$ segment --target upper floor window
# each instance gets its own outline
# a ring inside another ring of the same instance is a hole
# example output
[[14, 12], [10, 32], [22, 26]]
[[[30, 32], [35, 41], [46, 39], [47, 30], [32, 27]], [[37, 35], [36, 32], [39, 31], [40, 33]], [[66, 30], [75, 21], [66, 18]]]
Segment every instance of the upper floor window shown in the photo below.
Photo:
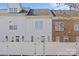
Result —
[[74, 23], [74, 31], [79, 31], [79, 21], [78, 23]]
[[58, 31], [64, 31], [64, 23], [62, 22], [55, 22], [55, 30]]
[[17, 8], [9, 8], [9, 12], [17, 12]]
[[14, 12], [17, 12], [17, 8], [14, 8]]
[[43, 21], [35, 21], [35, 29], [42, 29], [43, 27]]
[[11, 30], [17, 30], [17, 25], [10, 25], [9, 28]]
[[13, 12], [13, 8], [9, 8], [9, 12]]

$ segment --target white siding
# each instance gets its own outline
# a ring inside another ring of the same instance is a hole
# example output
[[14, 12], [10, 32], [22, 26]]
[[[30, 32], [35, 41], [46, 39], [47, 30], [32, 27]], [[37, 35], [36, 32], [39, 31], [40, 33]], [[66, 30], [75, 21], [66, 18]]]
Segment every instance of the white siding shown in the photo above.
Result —
[[9, 3], [8, 6], [8, 12], [16, 12], [16, 13], [21, 11], [22, 10], [20, 4], [18, 3]]
[[[44, 54], [43, 51], [43, 46], [44, 42], [51, 42], [52, 40], [52, 23], [50, 18], [36, 18], [38, 17], [31, 19], [33, 18], [28, 18], [24, 16], [0, 16], [0, 45], [1, 43], [0, 47], [0, 51], [1, 51], [0, 55], [43, 55]], [[43, 26], [41, 30], [35, 28], [35, 22], [38, 21], [42, 21], [43, 22]], [[11, 25], [17, 25], [17, 29], [16, 30], [14, 29], [11, 30], [9, 27]], [[19, 38], [15, 37], [18, 36], [19, 36]], [[18, 39], [19, 39], [19, 41], [15, 40]], [[37, 43], [36, 45], [34, 44]], [[22, 38], [23, 37], [25, 38]]]

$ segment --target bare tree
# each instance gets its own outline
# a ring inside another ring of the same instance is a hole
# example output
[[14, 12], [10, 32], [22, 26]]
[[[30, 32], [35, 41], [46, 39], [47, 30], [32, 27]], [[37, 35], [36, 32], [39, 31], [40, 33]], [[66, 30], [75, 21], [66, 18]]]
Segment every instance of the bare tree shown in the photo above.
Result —
[[65, 3], [65, 5], [68, 5], [70, 9], [79, 10], [79, 3]]
[[[65, 3], [63, 4], [69, 6], [70, 10], [79, 10], [79, 3]], [[59, 6], [63, 3], [57, 3], [58, 7]]]
[[68, 5], [71, 11], [72, 10], [79, 10], [79, 3], [65, 3], [65, 5]]

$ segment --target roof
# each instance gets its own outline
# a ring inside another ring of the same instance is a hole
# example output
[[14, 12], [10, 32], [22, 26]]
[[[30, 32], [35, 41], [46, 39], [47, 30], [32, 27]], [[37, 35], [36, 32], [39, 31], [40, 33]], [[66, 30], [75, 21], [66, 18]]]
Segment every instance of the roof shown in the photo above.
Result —
[[79, 11], [69, 10], [52, 10], [52, 13], [53, 11], [56, 16], [67, 17], [75, 17], [79, 16]]
[[37, 16], [42, 15], [52, 15], [51, 11], [48, 9], [34, 9], [34, 15], [39, 15]]
[[48, 15], [52, 15], [51, 11], [48, 9], [34, 9], [26, 8], [22, 8], [22, 10], [18, 13], [9, 13], [7, 9], [3, 10], [4, 9], [0, 10], [0, 15], [9, 15], [12, 14], [10, 15], [14, 14], [18, 15], [19, 14], [25, 14], [27, 16], [39, 16]]
[[7, 9], [0, 9], [0, 15], [14, 15], [12, 16], [17, 15], [30, 16], [46, 16], [59, 17], [78, 17], [79, 15], [79, 11], [69, 10], [56, 10], [42, 9], [34, 9], [23, 7], [22, 6], [22, 10], [18, 13], [8, 13]]

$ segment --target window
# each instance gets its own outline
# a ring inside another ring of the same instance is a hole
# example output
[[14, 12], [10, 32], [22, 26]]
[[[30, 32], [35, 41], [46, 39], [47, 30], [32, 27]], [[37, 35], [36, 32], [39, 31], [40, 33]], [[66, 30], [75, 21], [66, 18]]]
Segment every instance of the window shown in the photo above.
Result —
[[41, 42], [44, 43], [45, 41], [45, 36], [41, 36]]
[[17, 8], [14, 8], [14, 12], [17, 12]]
[[55, 30], [58, 31], [64, 31], [64, 23], [62, 22], [56, 22], [55, 25]]
[[14, 27], [14, 30], [17, 30], [17, 25], [12, 26]]
[[6, 40], [7, 42], [8, 40], [8, 36], [5, 36]]
[[31, 36], [31, 42], [33, 42], [33, 38], [35, 37]]
[[10, 30], [13, 30], [13, 26], [11, 24], [9, 27]]
[[59, 42], [60, 41], [60, 37], [58, 36], [56, 36], [56, 42]]
[[79, 42], [79, 36], [76, 36], [76, 42]]
[[10, 25], [9, 28], [11, 30], [17, 30], [17, 25]]
[[74, 31], [79, 31], [79, 22], [77, 23], [75, 23], [74, 26]]
[[22, 36], [22, 43], [24, 40], [24, 36]]
[[16, 36], [16, 42], [19, 42], [19, 37], [21, 36]]
[[68, 36], [64, 36], [63, 41], [64, 42], [68, 42], [69, 40]]
[[9, 12], [17, 12], [17, 8], [9, 8]]
[[42, 29], [43, 27], [43, 21], [35, 21], [35, 28], [38, 29]]
[[9, 8], [9, 12], [13, 12], [13, 8]]

